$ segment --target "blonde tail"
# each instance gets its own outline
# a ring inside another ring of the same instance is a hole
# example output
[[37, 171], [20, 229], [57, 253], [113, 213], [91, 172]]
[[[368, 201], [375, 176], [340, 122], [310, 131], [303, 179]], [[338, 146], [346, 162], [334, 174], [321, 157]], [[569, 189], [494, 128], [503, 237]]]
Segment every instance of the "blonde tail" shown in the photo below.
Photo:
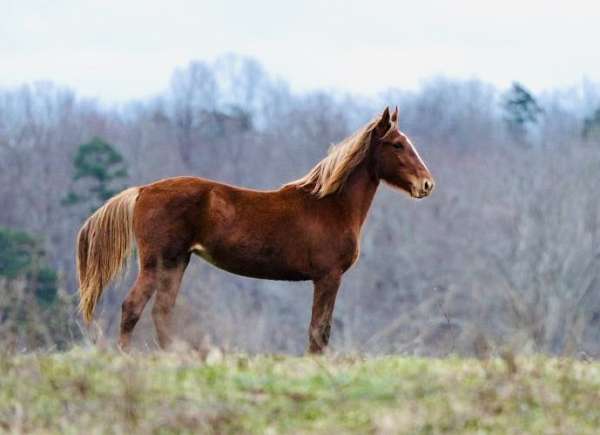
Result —
[[134, 208], [139, 192], [139, 187], [132, 187], [114, 196], [88, 218], [80, 230], [77, 239], [77, 266], [80, 294], [79, 308], [87, 324], [92, 320], [95, 307], [105, 287], [122, 269], [131, 252], [131, 248], [133, 240], [133, 220]]

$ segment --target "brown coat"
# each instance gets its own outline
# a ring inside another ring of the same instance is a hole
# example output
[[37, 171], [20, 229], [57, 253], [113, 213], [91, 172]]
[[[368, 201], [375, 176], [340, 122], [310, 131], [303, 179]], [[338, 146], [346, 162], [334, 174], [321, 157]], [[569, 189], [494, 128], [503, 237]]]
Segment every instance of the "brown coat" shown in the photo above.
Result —
[[391, 117], [387, 108], [378, 118], [338, 145], [304, 177], [275, 191], [250, 190], [195, 177], [170, 178], [140, 187], [128, 189], [110, 200], [85, 222], [78, 237], [78, 265], [82, 311], [86, 320], [90, 321], [96, 303], [107, 283], [118, 273], [129, 253], [132, 239], [138, 244], [140, 274], [123, 304], [120, 340], [121, 347], [128, 347], [131, 333], [150, 297], [156, 292], [156, 301], [152, 312], [161, 346], [168, 346], [170, 313], [191, 253], [195, 253], [217, 267], [239, 275], [273, 280], [313, 280], [315, 291], [309, 337], [309, 351], [321, 352], [328, 343], [332, 313], [342, 274], [358, 259], [361, 229], [379, 184], [383, 180], [417, 198], [428, 196], [434, 185], [431, 175], [409, 140], [397, 127], [397, 109]]

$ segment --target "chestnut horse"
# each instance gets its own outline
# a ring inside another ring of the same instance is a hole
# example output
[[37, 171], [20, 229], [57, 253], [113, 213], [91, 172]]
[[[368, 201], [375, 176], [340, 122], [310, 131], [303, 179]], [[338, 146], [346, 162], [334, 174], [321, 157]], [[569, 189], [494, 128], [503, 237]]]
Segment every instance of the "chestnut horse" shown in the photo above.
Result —
[[193, 253], [217, 267], [239, 275], [272, 280], [313, 280], [314, 295], [309, 332], [309, 352], [321, 353], [329, 342], [333, 309], [342, 276], [358, 258], [361, 229], [381, 179], [417, 199], [429, 195], [434, 187], [432, 176], [407, 136], [398, 129], [398, 108], [392, 113], [386, 108], [382, 114], [351, 136], [336, 145], [307, 175], [274, 191], [250, 190], [195, 177], [168, 178], [143, 186], [130, 188], [115, 196], [88, 218], [77, 236], [77, 264], [80, 289], [80, 308], [86, 321], [90, 323], [97, 302], [104, 288], [121, 270], [130, 253], [133, 242], [137, 243], [139, 263], [138, 277], [122, 305], [119, 345], [127, 349], [134, 328], [148, 300], [156, 293], [152, 314], [160, 346], [164, 348], [170, 343], [170, 318], [184, 272]]

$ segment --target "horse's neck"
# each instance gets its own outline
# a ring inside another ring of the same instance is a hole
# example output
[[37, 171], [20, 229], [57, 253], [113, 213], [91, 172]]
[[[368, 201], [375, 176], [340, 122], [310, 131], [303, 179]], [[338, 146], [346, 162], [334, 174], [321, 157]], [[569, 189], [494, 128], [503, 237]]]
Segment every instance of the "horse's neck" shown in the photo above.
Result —
[[379, 180], [376, 179], [369, 170], [368, 163], [363, 161], [352, 173], [349, 177], [344, 186], [340, 196], [340, 200], [344, 205], [346, 210], [352, 217], [354, 222], [358, 223], [358, 229], [361, 228], [366, 218], [379, 184]]

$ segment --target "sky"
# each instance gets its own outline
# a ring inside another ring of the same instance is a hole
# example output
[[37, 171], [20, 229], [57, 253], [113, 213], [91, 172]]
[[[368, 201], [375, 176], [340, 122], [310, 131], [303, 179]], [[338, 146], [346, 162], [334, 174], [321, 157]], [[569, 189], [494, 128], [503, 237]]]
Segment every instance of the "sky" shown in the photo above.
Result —
[[344, 1], [310, 0], [195, 1], [177, 0], [0, 0], [0, 88], [38, 80], [50, 80], [73, 88], [82, 95], [117, 101], [150, 96], [166, 89], [173, 70], [193, 60], [212, 60], [220, 54], [235, 53], [255, 57], [272, 76], [287, 80], [294, 90], [333, 89], [359, 94], [373, 94], [389, 87], [414, 88], [433, 76], [470, 79], [476, 78], [504, 88], [516, 79], [535, 91], [578, 84], [584, 79], [600, 83], [600, 3], [593, 0], [546, 1], [532, 0], [475, 1], [471, 0], [428, 1], [424, 0], [348, 0]]

